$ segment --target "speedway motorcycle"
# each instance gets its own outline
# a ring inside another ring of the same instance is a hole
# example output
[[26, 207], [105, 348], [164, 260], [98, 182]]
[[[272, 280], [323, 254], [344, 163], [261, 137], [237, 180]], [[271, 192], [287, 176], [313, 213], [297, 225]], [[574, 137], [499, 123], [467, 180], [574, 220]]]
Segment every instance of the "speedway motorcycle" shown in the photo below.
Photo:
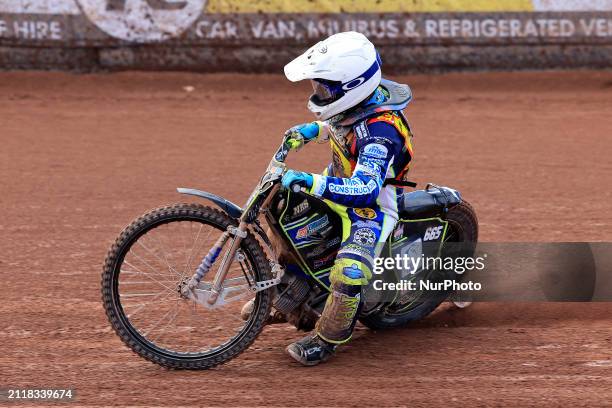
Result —
[[[207, 369], [231, 360], [250, 346], [267, 324], [286, 322], [301, 330], [311, 330], [319, 317], [329, 293], [329, 273], [341, 243], [342, 220], [325, 201], [305, 193], [295, 184], [290, 191], [281, 187], [281, 178], [287, 169], [284, 162], [290, 151], [284, 139], [243, 209], [213, 193], [180, 187], [177, 192], [209, 200], [215, 207], [191, 203], [182, 203], [156, 208], [137, 218], [122, 231], [108, 252], [102, 274], [102, 294], [104, 309], [115, 332], [128, 347], [143, 358], [167, 368], [182, 369]], [[439, 254], [451, 251], [453, 244], [465, 243], [469, 253], [478, 239], [478, 222], [472, 207], [453, 189], [430, 184], [424, 189], [401, 194], [398, 223], [385, 244], [382, 254], [391, 258], [398, 254], [420, 256], [427, 250]], [[450, 290], [439, 290], [434, 296], [423, 291], [402, 289], [380, 292], [371, 285], [363, 289], [360, 322], [368, 327], [378, 329], [402, 326], [426, 316], [448, 298]], [[449, 279], [439, 271], [424, 268], [410, 273], [409, 279]], [[401, 271], [390, 268], [372, 280], [398, 281], [404, 278]], [[368, 211], [362, 211], [366, 222]], [[461, 279], [457, 274], [450, 279]]]

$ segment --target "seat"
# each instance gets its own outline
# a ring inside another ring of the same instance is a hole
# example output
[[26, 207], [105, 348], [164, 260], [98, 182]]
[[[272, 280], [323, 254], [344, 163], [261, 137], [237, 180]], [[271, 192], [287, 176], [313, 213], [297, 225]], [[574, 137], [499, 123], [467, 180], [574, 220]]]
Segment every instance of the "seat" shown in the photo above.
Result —
[[415, 219], [437, 217], [443, 215], [444, 210], [453, 207], [462, 201], [460, 195], [457, 191], [447, 187], [429, 187], [424, 190], [417, 190], [401, 195], [399, 202], [399, 214], [401, 219]]

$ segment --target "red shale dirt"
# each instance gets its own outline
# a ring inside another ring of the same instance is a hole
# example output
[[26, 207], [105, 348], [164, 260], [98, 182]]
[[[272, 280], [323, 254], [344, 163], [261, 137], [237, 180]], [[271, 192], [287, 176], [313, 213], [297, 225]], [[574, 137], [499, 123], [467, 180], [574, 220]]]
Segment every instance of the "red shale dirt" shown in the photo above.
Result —
[[[410, 406], [439, 405], [595, 406], [612, 404], [612, 304], [542, 304], [535, 303], [477, 304], [465, 310], [443, 308], [413, 327], [376, 333], [359, 326], [355, 340], [331, 362], [314, 368], [301, 368], [284, 354], [284, 346], [303, 335], [288, 325], [268, 326], [249, 350], [226, 365], [203, 372], [169, 371], [142, 360], [123, 345], [108, 325], [100, 300], [100, 272], [107, 249], [124, 226], [147, 209], [168, 203], [191, 200], [174, 192], [179, 185], [211, 190], [241, 205], [263, 171], [285, 128], [312, 119], [305, 107], [308, 84], [293, 85], [280, 76], [129, 73], [84, 75], [57, 73], [1, 73], [0, 78], [0, 205], [1, 344], [0, 387], [73, 387], [78, 391], [75, 406], [137, 405], [226, 406]], [[416, 134], [413, 180], [450, 185], [462, 191], [479, 215], [482, 241], [610, 241], [612, 225], [612, 72], [519, 73], [424, 75], [393, 78], [411, 84], [416, 98], [406, 111]], [[310, 146], [289, 158], [289, 166], [317, 172], [330, 160], [327, 146]]]

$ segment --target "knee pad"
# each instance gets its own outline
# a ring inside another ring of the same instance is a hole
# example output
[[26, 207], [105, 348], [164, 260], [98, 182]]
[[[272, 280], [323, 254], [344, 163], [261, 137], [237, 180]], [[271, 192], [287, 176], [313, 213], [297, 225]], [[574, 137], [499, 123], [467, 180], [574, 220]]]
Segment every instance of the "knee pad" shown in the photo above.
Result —
[[358, 260], [347, 258], [343, 258], [339, 256], [336, 260], [330, 274], [330, 281], [333, 285], [340, 284], [352, 286], [356, 286], [367, 285], [368, 281], [371, 279], [372, 275], [370, 267], [363, 262]]

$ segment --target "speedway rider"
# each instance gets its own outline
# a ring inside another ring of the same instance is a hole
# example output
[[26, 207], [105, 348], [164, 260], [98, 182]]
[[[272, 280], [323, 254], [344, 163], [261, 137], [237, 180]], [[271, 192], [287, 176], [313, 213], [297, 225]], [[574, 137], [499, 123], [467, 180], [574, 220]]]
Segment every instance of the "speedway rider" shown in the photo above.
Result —
[[316, 44], [284, 67], [285, 76], [293, 82], [309, 79], [315, 92], [309, 97], [308, 108], [317, 116], [317, 121], [295, 126], [287, 131], [287, 144], [296, 151], [309, 141], [330, 142], [334, 160], [321, 175], [289, 170], [282, 179], [283, 186], [290, 189], [294, 183], [305, 187], [307, 193], [323, 199], [340, 215], [343, 221], [343, 240], [330, 275], [331, 291], [322, 314], [313, 333], [288, 346], [287, 351], [293, 358], [305, 365], [315, 365], [328, 359], [340, 344], [347, 342], [350, 338], [359, 313], [361, 287], [367, 284], [372, 275], [373, 262], [394, 227], [398, 217], [398, 188], [408, 168], [412, 155], [411, 132], [402, 111], [411, 99], [410, 89], [406, 86], [382, 79], [380, 58], [373, 44], [361, 33], [344, 31]]

